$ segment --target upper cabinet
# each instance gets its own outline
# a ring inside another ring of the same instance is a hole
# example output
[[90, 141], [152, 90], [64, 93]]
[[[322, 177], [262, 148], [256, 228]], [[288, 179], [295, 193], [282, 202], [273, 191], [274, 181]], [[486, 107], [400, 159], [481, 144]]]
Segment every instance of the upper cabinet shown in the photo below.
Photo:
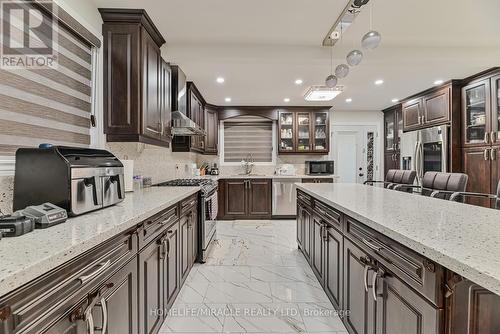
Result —
[[385, 175], [389, 169], [400, 169], [400, 143], [403, 132], [403, 122], [401, 105], [400, 104], [382, 111], [384, 114], [384, 157]]
[[281, 154], [305, 154], [309, 153], [320, 154], [327, 154], [329, 151], [329, 111], [308, 111], [306, 107], [301, 110], [280, 110], [278, 116], [278, 152]]
[[404, 131], [409, 131], [450, 123], [452, 120], [452, 116], [455, 112], [458, 116], [460, 90], [458, 81], [452, 81], [440, 87], [430, 89], [415, 96], [410, 98], [402, 103], [402, 111], [403, 127]]
[[500, 72], [496, 71], [488, 76], [472, 81], [462, 88], [462, 109], [463, 131], [463, 146], [475, 146], [494, 145], [499, 143], [500, 137]]
[[204, 150], [205, 154], [217, 154], [218, 150], [218, 126], [219, 122], [218, 117], [218, 108], [215, 106], [207, 105], [204, 110], [205, 127], [206, 133]]
[[171, 82], [171, 72], [168, 65], [161, 57], [160, 47], [165, 41], [144, 10], [128, 9], [104, 9], [99, 9], [103, 19], [104, 53], [104, 109], [105, 131], [108, 141], [129, 141], [149, 143], [168, 147], [171, 140], [170, 132], [171, 126], [170, 106]]

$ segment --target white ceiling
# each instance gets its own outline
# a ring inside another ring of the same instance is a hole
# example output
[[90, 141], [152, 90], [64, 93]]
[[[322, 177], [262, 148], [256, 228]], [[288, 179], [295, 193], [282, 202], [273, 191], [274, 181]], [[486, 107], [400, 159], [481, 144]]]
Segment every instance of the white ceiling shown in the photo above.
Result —
[[[179, 64], [190, 80], [194, 81], [208, 102], [223, 105], [287, 105], [282, 101], [286, 97], [291, 99], [290, 105], [310, 105], [302, 98], [309, 85], [323, 84], [325, 77], [330, 73], [329, 48], [321, 47], [322, 39], [347, 4], [347, 0], [100, 0], [94, 0], [98, 7], [145, 8], [167, 41], [163, 52], [168, 61]], [[462, 78], [488, 68], [500, 65], [500, 0], [373, 0], [373, 28], [382, 34], [383, 42], [378, 49], [366, 52], [362, 64], [352, 69], [348, 77], [340, 81], [346, 90], [332, 102], [326, 104], [342, 110], [379, 110], [391, 105], [391, 98], [403, 98], [430, 87], [436, 79]], [[343, 40], [334, 47], [335, 64], [343, 63], [346, 54], [353, 48], [360, 48], [360, 39], [369, 28], [369, 10], [365, 9], [345, 34]], [[227, 80], [222, 86], [214, 81], [220, 75]], [[295, 86], [294, 81], [298, 78], [305, 80], [303, 86]], [[376, 79], [382, 79], [386, 82], [381, 87], [373, 84]], [[224, 97], [232, 97], [232, 103], [225, 103]], [[347, 97], [354, 99], [349, 105], [345, 101]]]

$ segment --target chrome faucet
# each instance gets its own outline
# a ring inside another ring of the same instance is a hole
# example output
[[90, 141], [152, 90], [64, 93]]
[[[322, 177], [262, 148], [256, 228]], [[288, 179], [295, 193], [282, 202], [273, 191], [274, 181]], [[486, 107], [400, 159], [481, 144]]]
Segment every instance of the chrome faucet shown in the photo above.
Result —
[[243, 161], [242, 159], [241, 165], [243, 169], [244, 174], [246, 175], [250, 175], [252, 172], [254, 165], [254, 161], [253, 157], [251, 153], [249, 153]]

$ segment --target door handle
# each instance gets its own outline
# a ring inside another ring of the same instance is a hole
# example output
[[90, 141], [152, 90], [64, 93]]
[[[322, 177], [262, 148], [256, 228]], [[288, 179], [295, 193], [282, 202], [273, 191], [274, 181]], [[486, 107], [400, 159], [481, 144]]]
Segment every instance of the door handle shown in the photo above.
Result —
[[488, 161], [489, 157], [489, 150], [490, 149], [486, 148], [483, 153], [484, 160], [487, 161]]
[[492, 161], [496, 160], [496, 149], [492, 148], [491, 150], [490, 148], [490, 160]]
[[485, 132], [484, 137], [484, 143], [487, 144], [489, 143], [489, 139], [490, 135], [489, 137], [489, 132]]
[[367, 280], [368, 280], [367, 278], [369, 270], [373, 269], [372, 268], [371, 266], [367, 265], [365, 265], [364, 268], [363, 279], [364, 277], [364, 287], [366, 292], [368, 292], [368, 284]]
[[377, 291], [376, 293], [377, 287], [377, 283], [378, 271], [375, 271], [373, 276], [372, 277], [372, 290], [374, 301], [377, 301]]
[[497, 132], [496, 131], [492, 131], [490, 134], [490, 137], [491, 143], [495, 143], [496, 141], [497, 136]]

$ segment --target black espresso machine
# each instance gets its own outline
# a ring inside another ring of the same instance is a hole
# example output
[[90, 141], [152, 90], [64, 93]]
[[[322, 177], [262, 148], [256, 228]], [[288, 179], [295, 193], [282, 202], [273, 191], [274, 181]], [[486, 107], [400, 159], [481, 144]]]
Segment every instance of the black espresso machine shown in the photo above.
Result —
[[52, 146], [48, 148], [22, 148], [17, 150], [16, 155], [13, 207], [14, 211], [49, 202], [59, 207], [66, 209], [69, 215], [74, 216], [106, 207], [122, 201], [125, 197], [124, 186], [124, 171], [123, 164], [112, 154], [105, 150], [58, 146]]

